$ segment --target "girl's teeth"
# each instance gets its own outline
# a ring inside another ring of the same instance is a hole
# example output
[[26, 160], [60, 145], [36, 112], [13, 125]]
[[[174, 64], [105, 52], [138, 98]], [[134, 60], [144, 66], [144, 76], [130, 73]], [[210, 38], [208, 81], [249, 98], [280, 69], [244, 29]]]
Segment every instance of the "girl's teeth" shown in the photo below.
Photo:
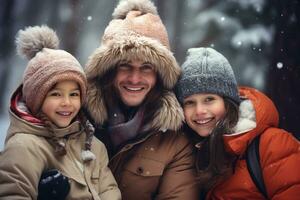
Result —
[[64, 116], [68, 116], [72, 113], [70, 112], [58, 112], [59, 114]]
[[199, 124], [204, 124], [210, 121], [212, 119], [207, 119], [205, 120], [196, 120], [195, 122]]

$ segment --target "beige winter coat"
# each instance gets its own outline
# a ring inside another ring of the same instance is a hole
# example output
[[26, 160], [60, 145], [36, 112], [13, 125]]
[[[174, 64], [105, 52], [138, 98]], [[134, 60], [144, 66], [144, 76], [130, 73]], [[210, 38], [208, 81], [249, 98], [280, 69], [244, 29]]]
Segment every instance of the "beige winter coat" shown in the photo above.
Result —
[[85, 136], [79, 122], [75, 122], [63, 129], [59, 129], [54, 133], [62, 137], [68, 135], [66, 142], [66, 148], [67, 154], [64, 156], [55, 156], [53, 147], [46, 138], [49, 134], [47, 129], [41, 126], [37, 126], [22, 119], [10, 112], [11, 123], [7, 135], [5, 147], [0, 156], [0, 199], [14, 199], [18, 200], [23, 199], [37, 199], [37, 192], [38, 185], [41, 175], [44, 170], [56, 168], [61, 171], [63, 175], [68, 177], [70, 182], [70, 191], [67, 199], [92, 199], [97, 200], [104, 199], [111, 200], [116, 199], [121, 199], [119, 190], [112, 174], [110, 170], [107, 166], [108, 158], [105, 146], [96, 138], [93, 139], [91, 151], [95, 154], [97, 160], [88, 161], [84, 163], [81, 157], [81, 152], [84, 146]]

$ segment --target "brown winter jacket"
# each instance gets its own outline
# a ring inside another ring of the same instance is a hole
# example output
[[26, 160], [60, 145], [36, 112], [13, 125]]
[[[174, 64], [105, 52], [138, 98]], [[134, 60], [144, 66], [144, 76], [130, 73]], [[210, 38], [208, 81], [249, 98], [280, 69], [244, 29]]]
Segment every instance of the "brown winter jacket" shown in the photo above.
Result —
[[174, 87], [180, 74], [181, 70], [173, 54], [169, 48], [168, 38], [166, 30], [157, 14], [157, 10], [150, 0], [140, 0], [136, 1], [122, 1], [118, 4], [113, 13], [114, 18], [106, 28], [102, 37], [100, 46], [91, 54], [85, 68], [88, 81], [87, 109], [95, 124], [101, 126], [107, 122], [111, 110], [108, 110], [107, 103], [105, 98], [103, 92], [107, 92], [106, 85], [111, 83], [111, 78], [105, 77], [115, 70], [119, 62], [137, 60], [152, 64], [157, 75], [157, 83], [163, 94], [155, 100], [160, 107], [155, 110], [151, 121], [146, 124], [142, 127], [152, 131], [145, 133], [136, 133], [140, 139], [134, 138], [135, 142], [129, 142], [110, 159], [109, 165], [119, 185], [124, 200], [148, 200], [153, 199], [194, 200], [198, 199], [198, 189], [195, 178], [194, 159], [192, 153], [192, 146], [186, 137], [183, 133], [178, 132], [184, 119], [182, 110], [175, 96], [171, 91]]
[[251, 106], [240, 106], [241, 113], [240, 119], [234, 134], [224, 136], [225, 144], [228, 151], [242, 158], [238, 161], [235, 168], [234, 174], [225, 181], [215, 186], [208, 194], [206, 199], [251, 199], [255, 200], [264, 199], [263, 195], [260, 193], [254, 184], [247, 169], [246, 162], [243, 156], [248, 145], [257, 135], [261, 135], [260, 144], [260, 159], [264, 181], [269, 198], [273, 200], [288, 200], [299, 199], [300, 195], [300, 172], [299, 168], [300, 162], [300, 143], [292, 135], [285, 131], [278, 128], [278, 113], [272, 101], [262, 93], [254, 89], [243, 87], [240, 90], [240, 95], [248, 99]]
[[33, 199], [37, 199], [37, 189], [40, 178], [43, 171], [49, 169], [57, 169], [61, 171], [63, 175], [69, 177], [70, 187], [70, 192], [66, 199], [78, 200], [87, 199], [97, 199], [116, 200], [121, 199], [120, 193], [115, 180], [111, 172], [107, 166], [108, 158], [105, 146], [98, 139], [94, 138], [92, 142], [91, 152], [96, 156], [95, 160], [83, 162], [81, 155], [85, 140], [85, 135], [79, 121], [73, 123], [66, 128], [58, 129], [54, 133], [62, 137], [69, 135], [66, 140], [66, 150], [67, 154], [61, 157], [54, 154], [54, 147], [48, 142], [49, 130], [42, 126], [38, 126], [31, 123], [20, 118], [11, 111], [10, 114], [11, 123], [8, 132], [4, 149], [0, 155], [0, 199], [10, 200]]
[[[145, 136], [133, 142], [129, 142], [110, 159], [109, 165], [117, 181], [122, 194], [122, 198], [126, 200], [133, 200], [140, 199], [144, 200], [157, 199], [157, 200], [168, 199], [180, 200], [185, 199], [194, 200], [199, 199], [199, 190], [196, 182], [195, 175], [194, 159], [192, 151], [193, 148], [190, 142], [182, 132], [168, 129], [167, 130], [153, 131], [148, 132]], [[164, 102], [160, 114], [156, 115], [160, 118], [154, 120], [161, 127], [176, 123], [180, 128], [181, 120], [181, 115], [178, 102], [173, 102], [175, 99], [174, 95], [170, 93], [162, 98]], [[166, 110], [170, 112], [161, 112]]]
[[[171, 131], [167, 131], [165, 132], [155, 132], [151, 133], [146, 137], [134, 143], [129, 143], [116, 154], [110, 161], [109, 167], [110, 166], [115, 176], [121, 190], [123, 199], [129, 200], [140, 199], [146, 200], [155, 199], [197, 199], [197, 189], [193, 165], [192, 149], [190, 144], [185, 135]], [[117, 170], [119, 166], [123, 166], [121, 170]]]

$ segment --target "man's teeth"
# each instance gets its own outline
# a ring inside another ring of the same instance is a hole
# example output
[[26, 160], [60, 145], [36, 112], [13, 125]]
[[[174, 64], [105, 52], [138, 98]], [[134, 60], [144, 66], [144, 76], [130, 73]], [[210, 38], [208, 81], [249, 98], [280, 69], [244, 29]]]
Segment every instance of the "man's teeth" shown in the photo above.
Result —
[[136, 88], [126, 87], [127, 90], [138, 91], [144, 89], [142, 87], [138, 88]]

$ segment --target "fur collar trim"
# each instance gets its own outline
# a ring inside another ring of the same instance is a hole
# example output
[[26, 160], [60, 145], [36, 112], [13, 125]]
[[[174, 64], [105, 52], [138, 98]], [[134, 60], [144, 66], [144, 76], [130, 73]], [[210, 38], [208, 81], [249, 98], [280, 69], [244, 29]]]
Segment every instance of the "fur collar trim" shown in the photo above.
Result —
[[[184, 120], [184, 116], [183, 111], [173, 92], [166, 92], [161, 98], [162, 105], [160, 109], [155, 112], [154, 118], [150, 127], [156, 130], [164, 131], [168, 129], [172, 130], [176, 130], [180, 129]], [[94, 121], [96, 125], [102, 125], [108, 118], [107, 108], [106, 107], [101, 90], [96, 84], [96, 82], [94, 82], [89, 85], [88, 93], [87, 110]]]
[[239, 119], [235, 127], [233, 128], [232, 133], [232, 134], [226, 136], [232, 136], [241, 134], [249, 131], [254, 129], [257, 126], [256, 121], [256, 113], [253, 105], [251, 101], [252, 100], [246, 100], [242, 101], [239, 107]]

